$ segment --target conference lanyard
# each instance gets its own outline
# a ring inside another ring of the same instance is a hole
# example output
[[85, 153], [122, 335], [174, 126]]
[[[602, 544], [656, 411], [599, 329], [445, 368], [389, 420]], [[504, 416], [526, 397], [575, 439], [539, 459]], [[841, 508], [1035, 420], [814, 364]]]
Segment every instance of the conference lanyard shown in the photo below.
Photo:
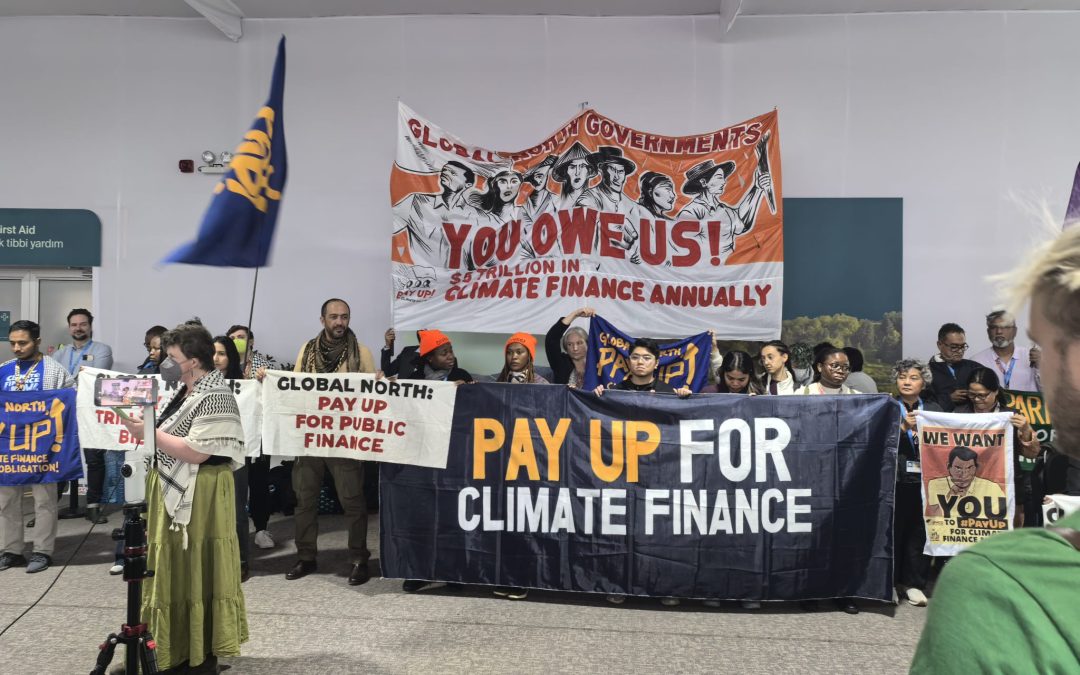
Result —
[[1007, 370], [1003, 368], [1000, 359], [995, 359], [995, 362], [1003, 374], [1003, 384], [1005, 388], [1008, 388], [1010, 383], [1014, 368], [1016, 364], [1017, 360], [1015, 357], [1011, 357], [1009, 366]]
[[76, 374], [75, 366], [84, 356], [92, 344], [92, 340], [89, 340], [79, 352], [75, 352], [74, 346], [72, 346], [72, 354], [69, 360], [68, 370], [72, 375]]
[[[916, 434], [915, 430], [909, 429], [906, 433], [913, 448], [918, 456], [918, 447]], [[898, 399], [896, 400], [901, 410], [902, 418], [906, 418], [908, 411], [902, 400]], [[921, 398], [916, 405], [914, 410], [920, 410], [923, 408]]]

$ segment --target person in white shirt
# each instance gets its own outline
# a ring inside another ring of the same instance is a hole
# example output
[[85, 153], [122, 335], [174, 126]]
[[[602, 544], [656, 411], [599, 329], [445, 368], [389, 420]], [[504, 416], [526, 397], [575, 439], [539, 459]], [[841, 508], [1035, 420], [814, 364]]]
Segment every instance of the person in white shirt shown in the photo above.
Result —
[[791, 356], [788, 346], [780, 340], [775, 340], [765, 343], [759, 353], [762, 365], [766, 372], [763, 385], [765, 394], [780, 395], [787, 395], [794, 394], [798, 385], [793, 366], [790, 360]]
[[1019, 391], [1041, 391], [1038, 363], [1041, 355], [1037, 346], [1031, 349], [1016, 346], [1017, 325], [1013, 315], [1003, 310], [992, 312], [986, 316], [987, 334], [991, 343], [990, 347], [972, 356], [972, 360], [993, 370], [997, 373], [1004, 389]]

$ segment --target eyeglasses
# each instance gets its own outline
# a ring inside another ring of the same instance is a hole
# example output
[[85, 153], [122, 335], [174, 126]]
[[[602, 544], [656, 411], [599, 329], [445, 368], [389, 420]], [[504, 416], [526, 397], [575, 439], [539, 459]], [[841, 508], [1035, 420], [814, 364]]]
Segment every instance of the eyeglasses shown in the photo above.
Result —
[[649, 362], [655, 360], [654, 356], [650, 354], [633, 354], [629, 356], [629, 361], [644, 362]]
[[944, 348], [950, 351], [961, 352], [966, 350], [970, 346], [966, 343], [960, 344], [953, 344], [943, 343]]
[[845, 364], [830, 363], [832, 364], [824, 364], [824, 367], [836, 372], [850, 372], [850, 366]]
[[969, 393], [969, 398], [974, 401], [982, 401], [986, 400], [992, 396], [996, 392], [988, 392], [981, 394]]

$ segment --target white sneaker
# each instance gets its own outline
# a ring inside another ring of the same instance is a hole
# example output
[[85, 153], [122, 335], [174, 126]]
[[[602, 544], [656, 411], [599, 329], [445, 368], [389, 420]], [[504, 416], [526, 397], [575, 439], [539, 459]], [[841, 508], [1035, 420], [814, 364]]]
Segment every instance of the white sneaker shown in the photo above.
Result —
[[680, 599], [673, 597], [665, 597], [661, 599], [661, 605], [669, 607], [678, 606], [680, 603]]
[[254, 536], [254, 542], [256, 546], [261, 549], [269, 549], [274, 548], [275, 544], [273, 537], [267, 530], [258, 530]]
[[123, 574], [124, 570], [124, 565], [121, 563], [115, 563], [109, 570], [109, 575], [118, 575]]
[[909, 604], [918, 607], [925, 607], [928, 603], [928, 599], [922, 590], [915, 588], [908, 588], [906, 592], [907, 600]]
[[626, 596], [621, 594], [607, 594], [605, 600], [612, 604], [619, 605], [623, 604], [626, 600]]

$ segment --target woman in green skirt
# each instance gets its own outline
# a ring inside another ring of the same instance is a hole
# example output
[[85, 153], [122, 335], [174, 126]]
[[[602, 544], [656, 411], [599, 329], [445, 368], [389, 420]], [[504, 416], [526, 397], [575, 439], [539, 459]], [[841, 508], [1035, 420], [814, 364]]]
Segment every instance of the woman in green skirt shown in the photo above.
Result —
[[[148, 538], [147, 567], [155, 572], [143, 587], [142, 615], [156, 641], [158, 667], [169, 673], [217, 673], [217, 658], [240, 655], [240, 645], [249, 638], [245, 606], [240, 584], [240, 564], [236, 526], [232, 464], [243, 457], [243, 433], [236, 399], [214, 366], [212, 335], [198, 323], [186, 323], [164, 334], [162, 341], [167, 357], [160, 364], [161, 377], [168, 383], [180, 383], [177, 393], [159, 414], [154, 465], [147, 478]], [[125, 421], [128, 431], [141, 439], [144, 425], [138, 421]]]

